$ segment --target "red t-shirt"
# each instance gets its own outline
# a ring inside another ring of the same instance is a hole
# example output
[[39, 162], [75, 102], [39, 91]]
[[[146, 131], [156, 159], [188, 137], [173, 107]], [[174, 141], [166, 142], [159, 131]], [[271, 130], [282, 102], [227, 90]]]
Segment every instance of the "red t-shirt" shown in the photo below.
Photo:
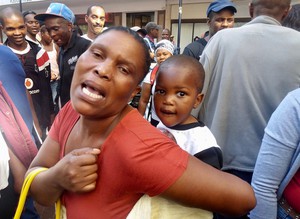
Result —
[[[136, 110], [132, 110], [123, 118], [106, 139], [101, 148], [98, 163], [99, 167], [98, 172], [97, 188], [92, 192], [83, 194], [77, 194], [66, 192], [62, 198], [67, 210], [67, 217], [72, 219], [79, 218], [125, 218], [138, 200], [145, 193], [151, 196], [159, 195], [168, 188], [182, 175], [186, 168], [188, 160], [188, 153], [184, 151], [171, 140], [158, 130], [147, 122]], [[69, 102], [60, 112], [55, 121], [49, 134], [51, 138], [59, 142], [62, 148], [64, 146], [69, 134], [79, 117]]]
[[292, 208], [298, 212], [300, 212], [300, 170], [298, 170], [294, 176], [285, 189], [283, 195]]

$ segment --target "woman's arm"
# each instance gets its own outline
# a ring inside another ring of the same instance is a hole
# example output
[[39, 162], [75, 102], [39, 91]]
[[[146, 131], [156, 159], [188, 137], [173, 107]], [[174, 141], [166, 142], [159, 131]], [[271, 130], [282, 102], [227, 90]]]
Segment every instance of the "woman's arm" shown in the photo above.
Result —
[[143, 117], [144, 115], [146, 110], [151, 94], [151, 84], [143, 82], [142, 86], [141, 95], [138, 106], [138, 110]]
[[243, 215], [253, 209], [256, 203], [254, 193], [250, 185], [237, 177], [214, 168], [198, 160], [198, 159], [190, 155], [189, 159], [187, 169], [179, 179], [161, 195], [165, 197], [181, 203], [181, 204], [204, 209], [209, 211], [216, 212], [226, 215], [237, 216]]
[[66, 190], [76, 192], [87, 192], [92, 190], [95, 188], [97, 176], [97, 156], [101, 151], [98, 149], [88, 148], [78, 149], [71, 152], [61, 159], [59, 157], [60, 148], [58, 143], [49, 137], [47, 137], [27, 172], [27, 174], [37, 167], [45, 167], [50, 168], [46, 171], [42, 172], [36, 176], [31, 185], [30, 192], [36, 201], [43, 205], [51, 205], [57, 201], [65, 189]]

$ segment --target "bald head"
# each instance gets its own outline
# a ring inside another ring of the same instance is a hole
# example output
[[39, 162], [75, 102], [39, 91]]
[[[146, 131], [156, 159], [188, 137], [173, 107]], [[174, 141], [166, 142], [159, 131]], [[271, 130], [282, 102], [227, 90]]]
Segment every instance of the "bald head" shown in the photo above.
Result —
[[22, 13], [18, 10], [12, 7], [8, 7], [3, 9], [0, 11], [0, 25], [1, 23], [4, 28], [5, 25], [5, 18], [19, 17], [17, 18], [22, 17], [23, 19], [23, 17]]
[[199, 94], [200, 93], [201, 93], [203, 87], [205, 76], [205, 72], [202, 65], [199, 61], [192, 57], [184, 55], [176, 55], [171, 57], [166, 60], [161, 64], [160, 63], [159, 71], [163, 71], [168, 68], [172, 66], [176, 66], [177, 69], [180, 69], [181, 74], [186, 74], [186, 77], [192, 78], [195, 83], [195, 86]]
[[104, 11], [106, 10], [101, 6], [95, 5], [91, 5], [93, 6], [89, 6], [87, 10], [86, 15], [88, 15], [88, 16], [92, 14], [92, 9], [94, 8], [98, 8]]
[[291, 0], [252, 0], [249, 10], [250, 10], [250, 16], [254, 18], [258, 16], [263, 15], [269, 16], [274, 18], [280, 22], [286, 17], [288, 13], [290, 8]]

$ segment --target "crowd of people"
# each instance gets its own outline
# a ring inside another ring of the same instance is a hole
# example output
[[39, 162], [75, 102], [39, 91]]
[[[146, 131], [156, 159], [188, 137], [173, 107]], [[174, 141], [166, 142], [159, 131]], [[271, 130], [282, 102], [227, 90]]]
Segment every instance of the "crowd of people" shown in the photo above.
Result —
[[0, 25], [7, 38], [0, 50], [0, 217], [13, 218], [24, 177], [39, 166], [49, 168], [34, 178], [21, 218], [41, 218], [33, 203], [51, 207], [59, 198], [62, 202], [63, 214], [68, 218], [176, 218], [234, 219], [254, 218], [300, 218], [300, 167], [299, 156], [300, 146], [299, 128], [300, 110], [299, 106], [300, 62], [300, 4], [291, 6], [291, 0], [252, 0], [249, 5], [251, 21], [240, 27], [234, 27], [236, 7], [230, 0], [213, 0], [206, 10], [208, 31], [185, 47], [182, 54], [177, 54], [176, 44], [170, 30], [150, 21], [143, 27], [105, 27], [105, 9], [99, 5], [88, 6], [85, 17], [87, 32], [83, 35], [75, 25], [76, 21], [73, 11], [64, 3], [51, 3], [44, 13], [22, 12], [9, 6], [0, 11]]

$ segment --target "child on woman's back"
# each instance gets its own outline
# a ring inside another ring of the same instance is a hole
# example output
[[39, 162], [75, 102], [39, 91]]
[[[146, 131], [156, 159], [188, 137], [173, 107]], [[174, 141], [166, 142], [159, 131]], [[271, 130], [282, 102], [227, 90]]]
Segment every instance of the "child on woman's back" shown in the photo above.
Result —
[[[191, 57], [182, 55], [177, 55], [169, 58], [164, 62], [160, 66], [157, 73], [154, 97], [154, 104], [156, 113], [160, 121], [157, 127], [159, 129], [176, 142], [181, 148], [203, 161], [218, 169], [222, 168], [222, 153], [213, 135], [207, 127], [201, 122], [197, 121], [191, 114], [192, 109], [197, 107], [201, 103], [203, 95], [201, 93], [204, 80], [204, 71], [202, 66], [198, 61]], [[133, 216], [140, 216], [139, 212], [149, 212], [149, 214], [141, 213], [144, 217], [151, 218], [164, 219], [168, 218], [177, 219], [185, 218], [194, 219], [198, 218], [207, 219], [213, 218], [212, 212], [183, 206], [159, 196], [151, 198], [145, 194], [139, 201], [132, 212], [137, 214]], [[127, 217], [130, 219], [135, 217]]]
[[161, 65], [157, 74], [154, 98], [155, 111], [161, 122], [159, 123], [157, 127], [164, 132], [170, 134], [180, 147], [201, 160], [219, 169], [222, 167], [222, 153], [220, 147], [218, 146], [215, 138], [209, 129], [201, 122], [191, 115], [192, 109], [197, 107], [201, 103], [203, 96], [201, 93], [204, 81], [205, 73], [203, 67], [198, 61], [184, 55], [172, 56]]

